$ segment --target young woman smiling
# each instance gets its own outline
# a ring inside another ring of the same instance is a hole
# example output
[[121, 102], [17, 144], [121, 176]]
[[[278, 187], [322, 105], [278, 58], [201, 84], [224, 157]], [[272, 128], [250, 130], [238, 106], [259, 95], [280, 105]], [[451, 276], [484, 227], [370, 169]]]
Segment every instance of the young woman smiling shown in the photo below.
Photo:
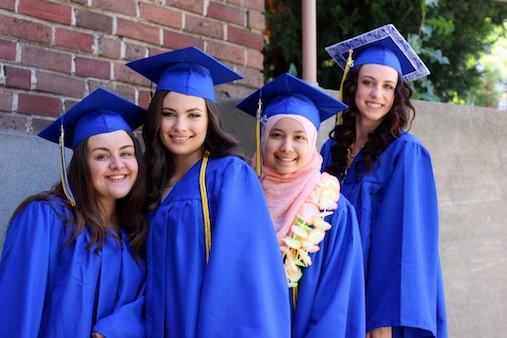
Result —
[[[145, 332], [143, 315], [145, 278], [144, 246], [148, 231], [146, 219], [142, 210], [142, 203], [145, 197], [145, 174], [141, 148], [132, 131], [143, 123], [145, 110], [103, 89], [98, 89], [80, 102], [42, 131], [39, 136], [62, 145], [74, 149], [67, 173], [61, 170], [62, 181], [49, 191], [27, 198], [15, 211], [8, 229], [0, 267], [0, 337], [83, 337], [143, 337]], [[62, 168], [66, 161], [62, 158]]]
[[408, 132], [415, 114], [410, 98], [413, 91], [407, 82], [429, 74], [426, 67], [393, 25], [386, 25], [375, 30], [326, 48], [328, 52], [346, 72], [342, 90], [344, 102], [350, 107], [342, 113], [343, 123], [336, 126], [321, 150], [324, 161], [322, 168], [329, 173], [337, 176], [342, 183], [342, 192], [356, 208], [361, 233], [366, 279], [366, 322], [367, 338], [402, 337], [447, 337], [445, 302], [438, 246], [438, 207], [435, 181], [429, 152], [416, 137]]
[[238, 150], [236, 139], [223, 131], [215, 97], [215, 85], [240, 79], [240, 75], [197, 48], [189, 47], [131, 62], [127, 65], [157, 84], [157, 88], [149, 107], [143, 131], [149, 175], [147, 208], [151, 229], [147, 245], [148, 275], [147, 279], [146, 328], [148, 337], [288, 337], [290, 333], [290, 309], [287, 303], [288, 296], [283, 268], [271, 219], [257, 176]]

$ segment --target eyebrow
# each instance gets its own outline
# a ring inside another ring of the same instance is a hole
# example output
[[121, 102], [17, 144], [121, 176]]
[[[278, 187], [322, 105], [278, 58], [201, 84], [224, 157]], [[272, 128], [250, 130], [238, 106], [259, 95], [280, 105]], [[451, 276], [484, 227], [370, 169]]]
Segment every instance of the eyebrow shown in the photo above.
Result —
[[[188, 109], [184, 112], [191, 112], [196, 111], [205, 112], [201, 109], [196, 107]], [[177, 110], [170, 107], [162, 107], [162, 111], [167, 110], [169, 111], [176, 112], [176, 111]]]
[[[372, 79], [376, 81], [378, 81], [375, 77], [368, 75], [364, 75], [364, 76], [360, 78], [362, 79], [366, 79], [364, 78]], [[386, 83], [390, 83], [395, 84], [398, 82], [389, 80], [385, 80], [381, 82]]]
[[[100, 151], [98, 150], [105, 151], [110, 151], [110, 149], [106, 147], [97, 147], [93, 149], [92, 148], [91, 152]], [[125, 145], [121, 147], [120, 146], [120, 150], [123, 150], [127, 148], [135, 148], [134, 145], [132, 145], [128, 144], [130, 145]]]
[[[272, 128], [272, 131], [276, 131], [283, 132], [285, 131], [279, 128]], [[304, 130], [297, 130], [293, 133], [304, 133], [306, 134]]]

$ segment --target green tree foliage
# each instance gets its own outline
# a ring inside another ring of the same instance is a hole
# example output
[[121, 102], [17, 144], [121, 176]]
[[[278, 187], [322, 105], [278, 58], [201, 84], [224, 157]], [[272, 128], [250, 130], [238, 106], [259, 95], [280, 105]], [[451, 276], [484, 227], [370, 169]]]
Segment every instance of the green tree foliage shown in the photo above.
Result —
[[[411, 40], [415, 37], [423, 50], [416, 50], [432, 72], [425, 82], [418, 82], [414, 84], [418, 92], [434, 94], [445, 102], [465, 102], [471, 94], [481, 90], [484, 85], [481, 67], [477, 67], [477, 61], [482, 56], [488, 54], [491, 45], [498, 37], [506, 34], [507, 2], [483, 0], [364, 0], [360, 2], [345, 0], [317, 0], [317, 20], [318, 82], [323, 88], [338, 89], [342, 71], [324, 50], [325, 47], [342, 40], [347, 39], [388, 23], [393, 23], [403, 35]], [[267, 80], [288, 71], [292, 63], [301, 75], [302, 54], [301, 49], [301, 1], [289, 0], [266, 0], [267, 42], [264, 49], [265, 61], [264, 73]], [[442, 62], [447, 57], [448, 63]]]

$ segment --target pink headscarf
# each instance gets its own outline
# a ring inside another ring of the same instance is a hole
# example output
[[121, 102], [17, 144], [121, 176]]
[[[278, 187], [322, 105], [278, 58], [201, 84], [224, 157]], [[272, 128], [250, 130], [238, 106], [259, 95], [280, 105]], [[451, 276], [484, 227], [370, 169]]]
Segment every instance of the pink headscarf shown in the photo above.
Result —
[[321, 179], [321, 175], [320, 171], [322, 162], [322, 157], [317, 151], [316, 147], [317, 137], [317, 130], [314, 124], [304, 117], [299, 115], [289, 114], [278, 114], [268, 118], [263, 130], [262, 145], [262, 150], [264, 155], [267, 141], [272, 128], [280, 119], [287, 118], [293, 119], [301, 123], [307, 136], [309, 151], [309, 160], [301, 169], [294, 173], [290, 174], [280, 174], [268, 166], [263, 156], [262, 162], [264, 177], [262, 185], [274, 224], [277, 235], [279, 241], [290, 233], [290, 228], [293, 224], [297, 213], [302, 205], [309, 197]]

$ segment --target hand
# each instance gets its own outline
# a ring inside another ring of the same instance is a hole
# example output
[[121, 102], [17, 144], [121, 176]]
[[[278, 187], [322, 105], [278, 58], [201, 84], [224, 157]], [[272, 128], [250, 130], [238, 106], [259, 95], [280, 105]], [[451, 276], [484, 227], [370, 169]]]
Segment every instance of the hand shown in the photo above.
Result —
[[101, 334], [97, 332], [92, 332], [91, 338], [104, 338], [106, 337]]
[[378, 328], [371, 330], [366, 334], [366, 338], [392, 338], [392, 331], [391, 327], [380, 327], [382, 328]]

